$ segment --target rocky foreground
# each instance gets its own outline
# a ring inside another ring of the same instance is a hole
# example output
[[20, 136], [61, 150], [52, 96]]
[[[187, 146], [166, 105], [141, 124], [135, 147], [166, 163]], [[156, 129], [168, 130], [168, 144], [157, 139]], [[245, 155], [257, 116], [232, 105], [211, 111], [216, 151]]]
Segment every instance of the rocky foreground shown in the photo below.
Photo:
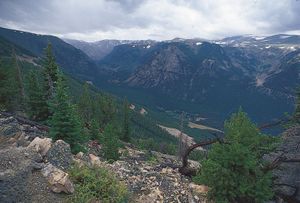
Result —
[[[135, 149], [133, 146], [127, 145], [122, 149], [120, 149], [121, 156], [120, 160], [110, 164], [97, 155], [101, 146], [93, 142], [89, 142], [89, 151], [86, 153], [78, 153], [76, 156], [72, 155], [69, 145], [61, 140], [54, 142], [49, 138], [46, 137], [46, 132], [38, 126], [24, 124], [13, 117], [0, 114], [0, 202], [41, 202], [45, 203], [62, 202], [66, 202], [70, 196], [76, 192], [74, 186], [69, 177], [68, 170], [73, 164], [86, 165], [93, 167], [103, 167], [107, 168], [126, 184], [131, 195], [130, 202], [156, 203], [165, 202], [188, 202], [186, 203], [209, 202], [206, 198], [208, 187], [192, 183], [190, 179], [180, 174], [176, 166], [180, 164], [175, 157], [151, 151], [146, 152]], [[273, 171], [274, 179], [274, 190], [278, 199], [276, 202], [281, 202], [296, 203], [300, 202], [300, 162], [283, 162]], [[283, 141], [279, 147], [272, 153], [265, 156], [265, 159], [271, 162], [280, 157], [287, 159], [300, 159], [300, 127], [295, 127], [286, 131], [283, 135]], [[196, 168], [200, 165], [196, 162], [190, 161], [191, 166]]]
[[[89, 145], [90, 149], [88, 153], [78, 153], [76, 156], [72, 155], [69, 145], [63, 141], [59, 140], [53, 143], [51, 139], [45, 137], [46, 132], [37, 128], [36, 126], [27, 125], [19, 122], [13, 117], [0, 115], [0, 202], [42, 202], [44, 203], [63, 202], [67, 201], [68, 197], [74, 193], [74, 186], [69, 177], [67, 172], [73, 163], [89, 165], [95, 167], [103, 167], [107, 168], [126, 184], [131, 194], [130, 201], [147, 203], [158, 202], [207, 202], [206, 195], [208, 188], [204, 186], [193, 184], [190, 179], [181, 175], [178, 171], [175, 166], [179, 164], [175, 157], [155, 152], [145, 152], [137, 150], [130, 146], [120, 149], [121, 156], [120, 160], [110, 164], [97, 155], [98, 146], [91, 142]], [[198, 167], [198, 162], [190, 162], [194, 167]]]

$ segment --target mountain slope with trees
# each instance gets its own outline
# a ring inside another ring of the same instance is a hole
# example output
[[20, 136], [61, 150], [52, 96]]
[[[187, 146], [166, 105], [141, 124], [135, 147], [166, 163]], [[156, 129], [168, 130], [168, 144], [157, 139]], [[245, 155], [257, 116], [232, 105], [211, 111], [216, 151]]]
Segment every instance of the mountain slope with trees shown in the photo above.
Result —
[[[93, 139], [103, 143], [108, 139], [102, 139], [101, 135], [106, 128], [106, 125], [111, 125], [116, 136], [128, 141], [131, 136], [137, 138], [131, 140], [138, 146], [144, 149], [154, 148], [158, 150], [166, 150], [159, 145], [172, 146], [176, 145], [176, 140], [158, 127], [153, 119], [141, 116], [139, 112], [129, 110], [129, 104], [118, 98], [99, 90], [94, 86], [76, 79], [67, 74], [63, 74], [56, 63], [51, 44], [45, 50], [45, 54], [42, 59], [10, 42], [3, 39], [3, 45], [0, 49], [0, 52], [6, 54], [1, 55], [1, 64], [0, 68], [1, 86], [0, 90], [1, 102], [1, 109], [19, 114], [26, 115], [33, 120], [51, 126], [53, 130], [51, 133], [55, 139], [61, 139], [66, 133], [60, 134], [62, 130], [68, 134], [70, 134], [69, 143], [75, 151], [78, 147], [74, 148], [72, 143], [85, 142], [89, 139]], [[17, 69], [20, 69], [20, 73], [22, 84], [18, 79]], [[21, 97], [21, 89], [24, 89], [25, 95]], [[169, 150], [170, 153], [177, 153], [173, 150]], [[111, 133], [106, 133], [109, 138]], [[153, 145], [147, 145], [151, 141]], [[23, 60], [29, 58], [30, 56], [31, 60]], [[21, 98], [23, 102], [19, 102]], [[64, 123], [62, 127], [62, 120]], [[66, 126], [69, 121], [68, 127]]]
[[7, 29], [5, 28], [0, 28], [0, 36], [24, 49], [29, 51], [38, 57], [42, 57], [44, 53], [44, 49], [48, 43], [51, 43], [53, 47], [53, 52], [56, 58], [57, 62], [62, 68], [65, 71], [75, 76], [79, 76], [87, 80], [91, 80], [97, 71], [96, 65], [85, 53], [80, 50], [75, 48], [69, 44], [58, 38], [53, 36], [45, 35], [41, 35], [20, 31]]

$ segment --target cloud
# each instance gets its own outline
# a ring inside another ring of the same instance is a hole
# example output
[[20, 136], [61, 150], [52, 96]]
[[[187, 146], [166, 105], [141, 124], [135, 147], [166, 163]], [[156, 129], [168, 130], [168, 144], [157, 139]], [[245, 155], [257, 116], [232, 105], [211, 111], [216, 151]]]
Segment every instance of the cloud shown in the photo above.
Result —
[[212, 39], [241, 34], [265, 34], [284, 33], [288, 32], [295, 33], [300, 33], [300, 0], [282, 0], [278, 1], [262, 0], [216, 0], [212, 1], [202, 0], [90, 0], [86, 1], [82, 0], [25, 0], [0, 0], [0, 26], [11, 28], [18, 29], [41, 33], [54, 34], [59, 36], [92, 41], [109, 38], [122, 39], [155, 39], [159, 40], [175, 38], [175, 37], [190, 38], [198, 37]]

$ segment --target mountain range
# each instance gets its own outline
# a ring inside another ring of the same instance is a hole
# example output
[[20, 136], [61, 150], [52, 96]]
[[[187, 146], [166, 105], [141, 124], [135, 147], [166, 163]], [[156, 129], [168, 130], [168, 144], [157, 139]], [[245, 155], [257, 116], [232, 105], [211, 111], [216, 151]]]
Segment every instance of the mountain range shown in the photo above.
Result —
[[[285, 112], [292, 112], [295, 96], [295, 89], [299, 83], [300, 51], [300, 37], [296, 35], [279, 34], [279, 35], [261, 37], [251, 35], [230, 37], [220, 40], [188, 39], [177, 39], [159, 42], [155, 41], [112, 41], [109, 53], [93, 60], [98, 64], [98, 68], [102, 70], [101, 80], [95, 82], [119, 94], [126, 94], [141, 95], [137, 102], [146, 103], [160, 109], [179, 109], [200, 114], [206, 117], [217, 119], [221, 122], [241, 105], [257, 122], [263, 122], [275, 118], [282, 117]], [[85, 44], [107, 44], [108, 40]], [[76, 43], [72, 44], [79, 48]], [[147, 99], [143, 97], [146, 93]]]
[[250, 35], [229, 37], [219, 40], [191, 39], [183, 39], [179, 38], [165, 41], [144, 40], [140, 41], [122, 40], [104, 40], [96, 42], [86, 42], [36, 34], [0, 28], [0, 36], [33, 53], [40, 57], [47, 43], [51, 42], [59, 65], [67, 72], [84, 80], [90, 80], [97, 86], [118, 95], [126, 96], [134, 102], [145, 105], [152, 109], [165, 112], [172, 111], [177, 112], [182, 110], [208, 119], [204, 121], [220, 127], [225, 119], [240, 106], [258, 123], [269, 121], [283, 116], [285, 112], [290, 112], [294, 109], [295, 90], [300, 81], [299, 71], [300, 67], [300, 36], [283, 34], [271, 36], [256, 36]]

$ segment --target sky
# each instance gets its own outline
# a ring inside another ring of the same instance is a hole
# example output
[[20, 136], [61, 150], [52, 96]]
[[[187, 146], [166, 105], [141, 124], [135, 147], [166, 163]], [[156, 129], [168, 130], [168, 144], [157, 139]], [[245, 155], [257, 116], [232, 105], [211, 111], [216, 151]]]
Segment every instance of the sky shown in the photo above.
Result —
[[219, 39], [224, 37], [247, 34], [262, 35], [269, 35], [281, 33], [300, 34], [300, 0], [0, 0], [0, 26], [8, 28], [32, 32], [42, 34], [49, 34], [61, 37], [89, 41], [96, 41], [104, 39], [119, 39], [140, 40], [144, 39], [165, 40], [176, 38], [194, 38]]

